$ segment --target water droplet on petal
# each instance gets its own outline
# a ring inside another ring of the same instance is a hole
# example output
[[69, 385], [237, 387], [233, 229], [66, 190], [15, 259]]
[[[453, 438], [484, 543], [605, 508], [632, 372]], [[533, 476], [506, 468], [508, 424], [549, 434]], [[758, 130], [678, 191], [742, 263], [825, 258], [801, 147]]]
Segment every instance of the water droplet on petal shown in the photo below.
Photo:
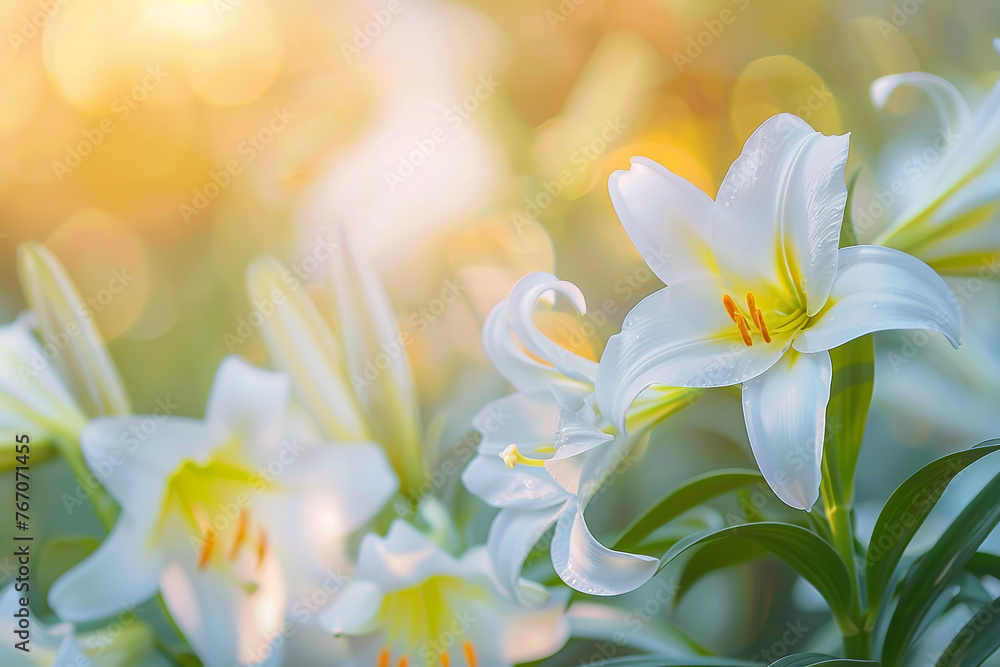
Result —
[[872, 309], [877, 309], [878, 307], [878, 305], [876, 304], [872, 304]]

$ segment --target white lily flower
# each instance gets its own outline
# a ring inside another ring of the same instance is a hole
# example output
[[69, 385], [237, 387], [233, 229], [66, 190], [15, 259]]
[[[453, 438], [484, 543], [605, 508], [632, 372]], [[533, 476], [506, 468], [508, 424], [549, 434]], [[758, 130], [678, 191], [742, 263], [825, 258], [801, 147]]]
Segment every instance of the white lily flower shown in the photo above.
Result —
[[[929, 161], [924, 155], [909, 161], [904, 173], [907, 183], [899, 197], [901, 202], [893, 207], [886, 227], [874, 238], [873, 243], [895, 248], [919, 257], [943, 272], [974, 272], [982, 269], [985, 259], [1000, 253], [1000, 237], [996, 205], [1000, 198], [1000, 83], [996, 83], [974, 114], [955, 85], [940, 77], [926, 72], [911, 72], [880, 77], [871, 85], [870, 94], [874, 105], [881, 110], [895, 90], [906, 85], [918, 88], [930, 98], [939, 118], [943, 145], [934, 144]], [[995, 39], [993, 45], [1000, 53], [1000, 39]]]
[[329, 609], [322, 613], [319, 621], [332, 633], [349, 637], [358, 667], [503, 667], [551, 656], [563, 646], [569, 637], [569, 624], [565, 615], [568, 590], [551, 590], [522, 579], [518, 585], [537, 603], [529, 608], [503, 597], [495, 585], [487, 552], [476, 546], [457, 560], [403, 520], [395, 520], [385, 538], [372, 534], [366, 535], [361, 544], [356, 575]]
[[585, 299], [577, 286], [540, 271], [521, 278], [507, 299], [496, 306], [486, 319], [483, 332], [484, 349], [500, 374], [518, 389], [517, 393], [488, 404], [472, 422], [483, 437], [477, 453], [463, 472], [462, 480], [467, 489], [490, 505], [502, 509], [490, 526], [487, 546], [494, 561], [500, 586], [509, 596], [517, 595], [521, 570], [530, 551], [551, 526], [556, 526], [550, 550], [555, 571], [571, 587], [593, 595], [613, 595], [636, 589], [656, 574], [656, 558], [610, 550], [597, 541], [587, 526], [583, 512], [600, 487], [611, 476], [644, 431], [689, 403], [699, 391], [667, 387], [645, 393], [630, 416], [633, 432], [630, 438], [618, 433], [595, 409], [593, 392], [598, 363], [573, 351], [581, 345], [563, 345], [547, 336], [535, 326], [535, 314], [539, 301], [551, 303], [556, 292], [568, 298], [581, 315], [585, 310]]
[[28, 315], [23, 315], [11, 323], [0, 326], [0, 428], [29, 433], [34, 439], [59, 438], [69, 442], [75, 442], [78, 434], [86, 424], [87, 417], [72, 395], [53, 365], [48, 362], [28, 323]]
[[[626, 316], [621, 332], [610, 339], [598, 369], [597, 394], [601, 409], [615, 425], [624, 430], [626, 412], [635, 398], [651, 384], [711, 388], [743, 383], [744, 414], [753, 453], [770, 487], [791, 507], [808, 510], [818, 498], [823, 438], [832, 371], [829, 350], [868, 333], [892, 329], [926, 329], [940, 332], [957, 348], [962, 324], [958, 301], [941, 277], [920, 260], [893, 249], [873, 246], [838, 247], [846, 196], [844, 173], [848, 150], [848, 136], [823, 136], [798, 117], [782, 113], [767, 120], [755, 131], [725, 177], [715, 202], [688, 182], [646, 158], [633, 158], [630, 170], [614, 172], [608, 184], [614, 206], [638, 251], [668, 286], [644, 299]], [[670, 251], [664, 262], [661, 248]]]
[[295, 440], [283, 440], [290, 389], [285, 376], [256, 369], [234, 356], [222, 362], [210, 395], [204, 421], [175, 417], [161, 418], [155, 431], [143, 430], [141, 417], [98, 418], [88, 425], [80, 439], [86, 461], [123, 509], [112, 532], [95, 552], [56, 581], [49, 594], [50, 605], [64, 621], [92, 621], [115, 613], [123, 602], [142, 601], [161, 591], [171, 616], [207, 667], [280, 663], [281, 645], [267, 645], [281, 629], [292, 588], [305, 585], [303, 579], [319, 581], [328, 562], [342, 551], [344, 537], [370, 520], [398, 488], [396, 481], [380, 448], [368, 444], [299, 446]]
[[[125, 622], [115, 621], [115, 626], [77, 634], [73, 624], [64, 622], [49, 625], [27, 610], [27, 616], [21, 616], [27, 608], [19, 604], [26, 592], [18, 592], [13, 581], [0, 594], [0, 631], [9, 639], [0, 645], [0, 662], [7, 667], [74, 667], [78, 666], [105, 667], [139, 664], [155, 667], [168, 667], [171, 663], [154, 649], [154, 637], [150, 627], [130, 615]], [[16, 646], [23, 641], [26, 651]], [[26, 636], [19, 633], [28, 632]]]

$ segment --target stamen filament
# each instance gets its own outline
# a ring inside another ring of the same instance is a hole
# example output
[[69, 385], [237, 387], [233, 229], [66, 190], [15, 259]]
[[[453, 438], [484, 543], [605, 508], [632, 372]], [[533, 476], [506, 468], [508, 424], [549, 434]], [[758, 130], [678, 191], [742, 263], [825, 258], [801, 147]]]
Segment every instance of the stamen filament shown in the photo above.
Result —
[[526, 457], [519, 453], [516, 444], [511, 444], [499, 454], [508, 468], [513, 469], [517, 463], [524, 465], [536, 467], [543, 467], [546, 460]]

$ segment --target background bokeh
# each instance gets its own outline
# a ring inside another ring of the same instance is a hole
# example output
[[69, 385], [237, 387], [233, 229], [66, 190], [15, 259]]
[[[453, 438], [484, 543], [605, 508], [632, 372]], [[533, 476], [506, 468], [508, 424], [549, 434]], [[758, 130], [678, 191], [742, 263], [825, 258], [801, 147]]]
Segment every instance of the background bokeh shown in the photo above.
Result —
[[[525, 0], [452, 2], [407, 0], [4, 0], [0, 9], [0, 321], [10, 321], [24, 306], [16, 276], [15, 251], [20, 241], [41, 240], [64, 262], [95, 314], [140, 413], [169, 396], [182, 414], [199, 416], [219, 360], [232, 351], [264, 366], [268, 361], [244, 287], [246, 264], [264, 252], [278, 257], [306, 282], [322, 281], [328, 247], [340, 226], [374, 260], [398, 312], [426, 413], [439, 416], [447, 443], [462, 436], [475, 409], [505, 389], [482, 355], [478, 336], [484, 316], [524, 272], [546, 269], [581, 285], [591, 310], [567, 335], [578, 345], [599, 350], [633, 304], [660, 286], [633, 249], [611, 209], [606, 177], [635, 154], [653, 158], [713, 195], [750, 132], [774, 112], [795, 112], [826, 134], [852, 132], [850, 171], [872, 180], [893, 138], [931, 125], [932, 109], [920, 95], [900, 90], [884, 113], [871, 108], [867, 87], [880, 75], [916, 70], [932, 71], [952, 81], [975, 102], [997, 80], [1000, 62], [991, 40], [1000, 35], [1000, 4], [989, 0], [779, 0]], [[997, 342], [984, 335], [952, 359], [935, 345], [922, 346], [914, 363], [881, 367], [861, 477], [863, 494], [878, 500], [927, 457], [1000, 432], [994, 397], [1000, 397]], [[707, 468], [748, 461], [737, 395], [719, 390], [657, 432], [643, 453], [646, 463], [622, 474], [641, 483], [617, 483], [593, 509], [596, 525], [620, 525], [670, 485]], [[706, 597], [732, 599], [721, 611], [686, 603], [676, 621], [707, 643], [752, 655], [786, 621], [769, 606], [798, 605], [782, 568], [762, 566], [709, 579]], [[996, 290], [988, 286], [966, 314], [996, 332]], [[882, 347], [904, 344], [884, 336]]]

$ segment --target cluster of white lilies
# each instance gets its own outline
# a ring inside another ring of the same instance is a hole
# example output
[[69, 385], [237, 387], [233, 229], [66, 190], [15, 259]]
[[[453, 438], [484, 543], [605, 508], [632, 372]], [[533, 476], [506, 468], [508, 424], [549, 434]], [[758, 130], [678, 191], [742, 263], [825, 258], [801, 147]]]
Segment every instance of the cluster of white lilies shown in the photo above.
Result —
[[[588, 529], [584, 509], [645, 434], [710, 388], [742, 385], [743, 411], [753, 454], [769, 486], [789, 507], [809, 511], [817, 501], [832, 370], [829, 350], [872, 332], [894, 329], [933, 330], [959, 346], [962, 309], [941, 274], [974, 271], [1000, 244], [1000, 223], [992, 206], [1000, 197], [1000, 85], [994, 88], [975, 115], [950, 83], [927, 73], [881, 78], [871, 90], [879, 106], [900, 85], [918, 86], [932, 98], [950, 142], [943, 157], [878, 229], [862, 235], [872, 244], [842, 243], [849, 136], [824, 136], [793, 115], [772, 116], [748, 139], [714, 199], [660, 165], [639, 156], [609, 179], [610, 198], [631, 240], [665, 286], [636, 305], [600, 356], [559, 342], [536, 328], [536, 313], [564, 299], [583, 315], [585, 299], [578, 287], [547, 273], [526, 274], [488, 316], [481, 336], [488, 358], [516, 392], [485, 406], [472, 425], [481, 435], [479, 450], [460, 476], [465, 488], [498, 510], [484, 545], [458, 550], [454, 518], [430, 496], [406, 513], [398, 510], [431, 475], [407, 353], [401, 345], [373, 381], [351, 382], [400, 335], [390, 302], [370, 266], [343, 242], [324, 287], [335, 326], [275, 259], [261, 258], [246, 273], [249, 296], [280, 304], [261, 326], [276, 371], [257, 368], [234, 356], [221, 362], [202, 419], [133, 416], [126, 390], [75, 288], [54, 256], [38, 243], [19, 248], [19, 271], [30, 310], [0, 330], [0, 428], [30, 435], [37, 448], [63, 457], [78, 478], [100, 482], [89, 496], [108, 533], [98, 547], [52, 583], [46, 603], [57, 619], [36, 619], [35, 660], [57, 665], [166, 663], [185, 651], [151, 631], [146, 619], [121, 622], [134, 608], [162, 608], [189, 651], [207, 666], [310, 664], [292, 656], [322, 650], [331, 664], [385, 667], [495, 667], [540, 659], [555, 654], [570, 638], [569, 588], [598, 597], [635, 591], [658, 572], [658, 558], [608, 549]], [[551, 563], [565, 586], [546, 586], [521, 576], [527, 559], [551, 530]], [[39, 341], [66, 339], [66, 348], [49, 355]], [[108, 621], [126, 629], [98, 642]], [[13, 607], [17, 596], [8, 588], [0, 602]]]

